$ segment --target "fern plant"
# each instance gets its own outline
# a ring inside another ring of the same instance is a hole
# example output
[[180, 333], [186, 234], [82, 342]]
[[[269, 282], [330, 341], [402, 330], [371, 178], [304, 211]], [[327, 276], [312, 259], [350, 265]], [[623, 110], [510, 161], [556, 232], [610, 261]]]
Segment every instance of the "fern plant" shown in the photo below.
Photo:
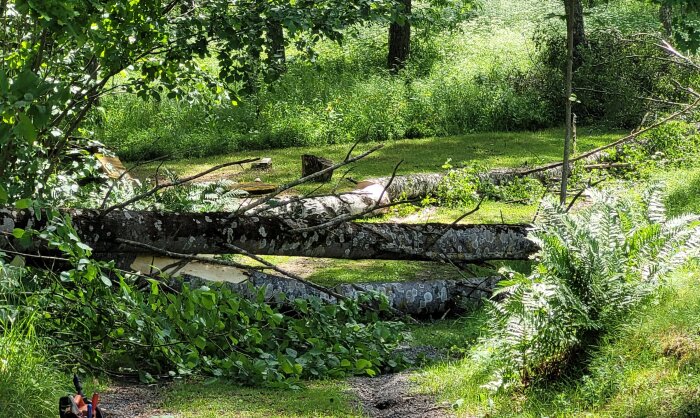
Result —
[[638, 198], [622, 198], [610, 192], [593, 192], [591, 205], [573, 214], [567, 213], [553, 200], [543, 201], [541, 221], [532, 234], [541, 247], [537, 257], [539, 262], [529, 277], [511, 271], [509, 279], [503, 282], [489, 303], [491, 334], [485, 342], [491, 354], [494, 379], [486, 387], [495, 390], [515, 385], [525, 385], [537, 379], [558, 373], [574, 355], [594, 343], [604, 333], [617, 325], [661, 283], [665, 275], [697, 254], [700, 243], [699, 217], [694, 214], [667, 219], [662, 199], [661, 187], [657, 185]]

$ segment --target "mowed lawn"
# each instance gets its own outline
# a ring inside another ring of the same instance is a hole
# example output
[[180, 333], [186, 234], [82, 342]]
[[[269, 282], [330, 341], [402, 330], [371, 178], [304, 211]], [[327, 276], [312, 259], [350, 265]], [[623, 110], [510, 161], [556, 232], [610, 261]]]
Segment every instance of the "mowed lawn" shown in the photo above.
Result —
[[[350, 167], [349, 177], [359, 180], [376, 177], [389, 176], [397, 163], [403, 160], [398, 173], [404, 174], [441, 171], [444, 163], [449, 159], [454, 167], [461, 163], [478, 164], [489, 168], [531, 166], [561, 160], [564, 129], [549, 129], [535, 132], [525, 132], [483, 133], [449, 137], [399, 140], [383, 142], [384, 147]], [[246, 167], [229, 167], [206, 179], [225, 178], [240, 182], [248, 182], [258, 178], [264, 182], [282, 184], [301, 177], [301, 154], [312, 154], [325, 157], [337, 162], [344, 159], [350, 148], [350, 143], [309, 147], [247, 151], [211, 157], [168, 161], [162, 166], [181, 177], [201, 172], [215, 165], [252, 157], [272, 157], [273, 168], [266, 171], [253, 171]], [[611, 142], [625, 133], [603, 133], [580, 128], [576, 149], [582, 152]], [[139, 178], [153, 175], [158, 164], [153, 163], [133, 170]], [[353, 155], [357, 155], [372, 148], [380, 143], [362, 143], [357, 146]], [[311, 190], [317, 186], [305, 185], [296, 189], [301, 192]], [[349, 188], [351, 183], [340, 181], [339, 188]], [[339, 179], [345, 168], [333, 177]], [[328, 185], [328, 189], [337, 185], [335, 181]], [[126, 163], [133, 166], [135, 161]]]

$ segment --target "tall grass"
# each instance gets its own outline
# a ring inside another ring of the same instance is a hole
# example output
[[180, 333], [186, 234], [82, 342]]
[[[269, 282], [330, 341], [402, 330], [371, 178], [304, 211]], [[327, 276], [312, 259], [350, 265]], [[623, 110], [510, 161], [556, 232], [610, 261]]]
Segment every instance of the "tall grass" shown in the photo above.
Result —
[[[166, 100], [144, 104], [135, 96], [120, 94], [105, 98], [102, 103], [104, 111], [91, 127], [100, 139], [116, 149], [123, 158], [140, 159], [167, 154], [177, 157], [205, 156], [237, 150], [298, 146], [464, 134], [468, 132], [530, 130], [560, 125], [561, 94], [550, 72], [544, 72], [533, 37], [540, 27], [553, 27], [555, 32], [564, 30], [561, 20], [551, 16], [564, 12], [559, 0], [492, 0], [484, 3], [478, 16], [454, 28], [439, 30], [416, 30], [413, 39], [413, 51], [408, 67], [397, 76], [390, 75], [384, 68], [387, 38], [385, 26], [375, 25], [353, 28], [342, 47], [329, 42], [318, 45], [319, 58], [314, 64], [299, 58], [291, 50], [287, 74], [271, 85], [262, 87], [256, 95], [242, 98], [237, 106], [225, 103], [213, 107]], [[654, 8], [632, 0], [622, 0], [587, 10], [588, 30], [609, 26], [652, 29], [658, 25]], [[209, 59], [204, 65], [213, 68], [217, 65]]]
[[57, 415], [58, 401], [59, 397], [67, 393], [67, 389], [62, 382], [69, 381], [65, 376], [56, 371], [34, 330], [30, 320], [10, 325], [8, 323], [0, 324], [0, 417], [48, 417]]

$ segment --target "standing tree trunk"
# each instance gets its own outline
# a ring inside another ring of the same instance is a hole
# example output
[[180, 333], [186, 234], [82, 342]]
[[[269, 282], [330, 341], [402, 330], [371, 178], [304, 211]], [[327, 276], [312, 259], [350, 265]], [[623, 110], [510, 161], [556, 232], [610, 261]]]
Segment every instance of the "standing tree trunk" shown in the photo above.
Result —
[[569, 171], [570, 148], [573, 128], [572, 125], [572, 82], [575, 45], [574, 39], [575, 31], [576, 12], [575, 7], [576, 3], [580, 4], [580, 0], [565, 0], [567, 28], [567, 61], [565, 81], [565, 99], [566, 135], [564, 143], [564, 149], [560, 197], [560, 202], [563, 207], [566, 203]]
[[668, 3], [664, 3], [660, 6], [659, 13], [659, 18], [661, 23], [663, 27], [665, 36], [671, 37], [673, 33], [672, 26], [672, 19], [673, 15], [672, 10], [672, 5]]
[[391, 23], [389, 30], [388, 55], [387, 66], [392, 73], [396, 73], [400, 70], [405, 67], [406, 62], [410, 53], [410, 42], [411, 28], [409, 20], [411, 13], [411, 0], [399, 0], [403, 7], [402, 15], [404, 21]]
[[571, 13], [567, 12], [567, 16], [572, 16], [573, 22], [573, 43], [574, 63], [573, 67], [575, 71], [583, 63], [583, 58], [581, 54], [581, 50], [586, 43], [583, 10], [582, 0], [573, 0], [571, 7]]
[[272, 20], [268, 22], [267, 29], [267, 36], [268, 36], [270, 51], [269, 49], [270, 58], [269, 56], [271, 71], [277, 76], [284, 73], [286, 70], [286, 54], [284, 34], [283, 28], [281, 22], [278, 20]]

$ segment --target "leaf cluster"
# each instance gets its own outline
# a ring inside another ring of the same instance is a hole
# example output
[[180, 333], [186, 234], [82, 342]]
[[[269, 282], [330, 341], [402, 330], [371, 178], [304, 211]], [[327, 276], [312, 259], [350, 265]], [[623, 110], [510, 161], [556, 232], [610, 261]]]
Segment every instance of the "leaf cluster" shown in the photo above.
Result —
[[[115, 268], [113, 262], [94, 261], [90, 247], [81, 242], [68, 219], [50, 212], [47, 227], [40, 231], [15, 229], [14, 236], [28, 244], [38, 239], [47, 243], [65, 258], [54, 269], [62, 270], [60, 274], [23, 266], [21, 256], [9, 262], [4, 256], [0, 264], [0, 323], [9, 324], [27, 317], [38, 318], [34, 324], [38, 334], [46, 339], [50, 350], [68, 367], [123, 376], [139, 376], [143, 381], [196, 374], [233, 379], [241, 383], [296, 387], [299, 379], [346, 376], [355, 374], [372, 375], [403, 367], [406, 361], [395, 350], [403, 339], [400, 323], [383, 320], [378, 316], [387, 302], [378, 296], [364, 295], [362, 300], [328, 303], [315, 298], [267, 302], [264, 290], [250, 289], [249, 295], [239, 294], [222, 283], [194, 284], [186, 280], [157, 276], [142, 276], [123, 272]], [[379, 312], [363, 310], [360, 305], [370, 302], [379, 307]]]

